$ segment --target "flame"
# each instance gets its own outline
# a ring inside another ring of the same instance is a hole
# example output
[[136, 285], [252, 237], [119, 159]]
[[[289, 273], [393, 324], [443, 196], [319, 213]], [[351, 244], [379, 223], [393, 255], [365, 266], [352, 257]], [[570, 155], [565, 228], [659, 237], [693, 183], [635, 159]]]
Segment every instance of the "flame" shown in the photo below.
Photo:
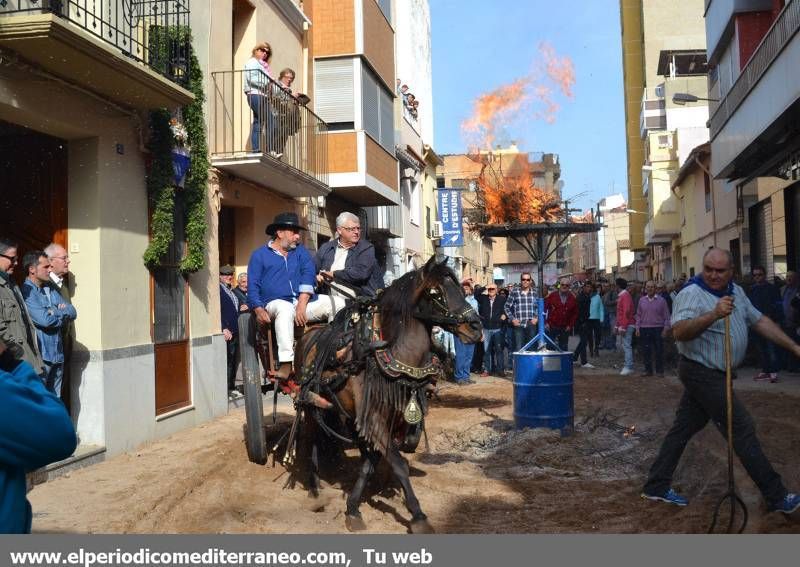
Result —
[[507, 174], [495, 169], [491, 163], [484, 161], [477, 183], [478, 198], [486, 212], [486, 221], [490, 224], [532, 224], [559, 221], [562, 217], [562, 211], [558, 197], [552, 193], [536, 187], [531, 176], [527, 154], [520, 154], [507, 169]]
[[573, 61], [568, 56], [560, 57], [557, 55], [553, 46], [546, 42], [542, 42], [538, 47], [544, 61], [547, 76], [558, 85], [564, 95], [571, 100], [574, 96], [572, 90], [575, 80], [575, 73]]
[[555, 123], [560, 107], [555, 98], [555, 90], [568, 99], [575, 98], [572, 89], [575, 82], [575, 70], [572, 60], [567, 56], [560, 57], [550, 43], [542, 42], [539, 46], [539, 58], [534, 62], [533, 71], [528, 75], [496, 88], [477, 97], [474, 102], [472, 116], [461, 123], [462, 134], [468, 146], [474, 151], [478, 148], [491, 148], [502, 131], [509, 126], [522, 124], [528, 118], [542, 120], [550, 124]]
[[484, 147], [491, 147], [495, 139], [498, 127], [508, 122], [513, 115], [524, 105], [528, 97], [525, 91], [528, 79], [522, 78], [479, 96], [474, 103], [474, 109], [472, 117], [462, 123], [462, 132], [480, 135], [483, 140]]

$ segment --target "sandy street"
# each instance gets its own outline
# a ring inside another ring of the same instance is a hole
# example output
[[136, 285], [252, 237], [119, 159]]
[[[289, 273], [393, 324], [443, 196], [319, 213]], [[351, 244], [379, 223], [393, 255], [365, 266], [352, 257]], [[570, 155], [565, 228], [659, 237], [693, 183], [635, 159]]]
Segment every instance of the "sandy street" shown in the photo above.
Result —
[[[709, 426], [690, 443], [675, 477], [675, 486], [691, 500], [684, 509], [640, 500], [639, 493], [646, 471], [672, 418], [681, 388], [676, 378], [621, 377], [609, 370], [575, 370], [576, 435], [565, 438], [546, 430], [513, 430], [512, 381], [493, 377], [467, 387], [443, 383], [428, 416], [428, 439], [410, 459], [413, 485], [425, 512], [438, 532], [465, 533], [547, 533], [562, 532], [637, 533], [705, 533], [713, 506], [726, 488], [726, 447], [720, 434]], [[247, 461], [242, 432], [244, 410], [236, 410], [226, 417], [38, 486], [31, 493], [35, 532], [96, 533], [345, 533], [343, 496], [356, 478], [357, 457], [351, 449], [339, 463], [323, 470], [325, 507], [315, 512], [301, 482], [284, 489], [289, 473], [280, 465], [258, 466]], [[765, 451], [791, 491], [800, 489], [800, 426], [797, 421], [800, 377], [794, 375], [778, 386], [739, 379], [737, 390], [755, 418]], [[397, 486], [380, 473], [368, 488], [368, 499], [360, 508], [371, 533], [407, 533], [409, 516]], [[767, 513], [756, 488], [737, 461], [737, 484], [750, 512], [749, 533], [800, 533], [800, 519]], [[274, 433], [287, 428], [291, 417], [282, 414]]]

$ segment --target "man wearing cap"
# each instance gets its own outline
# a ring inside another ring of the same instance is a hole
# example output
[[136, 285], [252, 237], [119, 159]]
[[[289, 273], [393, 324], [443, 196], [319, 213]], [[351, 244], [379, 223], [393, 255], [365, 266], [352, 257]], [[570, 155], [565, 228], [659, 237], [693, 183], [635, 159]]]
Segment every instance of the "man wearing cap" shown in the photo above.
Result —
[[238, 325], [239, 301], [231, 289], [233, 279], [234, 269], [231, 265], [222, 265], [219, 270], [220, 288], [221, 326], [226, 345], [227, 357], [227, 385], [230, 393], [235, 389], [236, 365], [238, 346]]
[[291, 373], [294, 356], [294, 325], [303, 326], [308, 322], [326, 321], [332, 312], [330, 299], [325, 296], [315, 296], [314, 291], [316, 268], [313, 257], [301, 243], [300, 231], [307, 229], [300, 225], [297, 213], [279, 213], [265, 231], [271, 238], [266, 244], [256, 249], [251, 256], [248, 266], [248, 302], [258, 321], [262, 325], [273, 322], [278, 346], [278, 358], [281, 365], [275, 376], [286, 379]]

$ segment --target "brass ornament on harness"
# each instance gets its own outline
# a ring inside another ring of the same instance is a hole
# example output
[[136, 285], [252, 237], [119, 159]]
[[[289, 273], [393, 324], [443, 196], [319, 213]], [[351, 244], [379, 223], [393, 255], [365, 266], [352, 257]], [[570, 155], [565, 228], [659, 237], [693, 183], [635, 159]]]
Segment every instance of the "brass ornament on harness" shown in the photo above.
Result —
[[423, 418], [423, 412], [417, 401], [417, 391], [413, 390], [403, 413], [404, 420], [410, 425], [415, 425], [421, 422]]

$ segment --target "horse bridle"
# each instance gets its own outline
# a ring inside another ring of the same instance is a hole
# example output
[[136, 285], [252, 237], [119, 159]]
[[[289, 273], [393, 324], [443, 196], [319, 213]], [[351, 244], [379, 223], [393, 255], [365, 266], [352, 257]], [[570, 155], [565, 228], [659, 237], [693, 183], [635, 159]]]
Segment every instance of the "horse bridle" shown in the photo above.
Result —
[[465, 302], [464, 308], [457, 312], [451, 312], [444, 300], [445, 294], [441, 284], [433, 287], [428, 288], [425, 293], [428, 299], [429, 308], [426, 310], [421, 309], [418, 304], [414, 312], [414, 317], [426, 321], [442, 326], [455, 326], [468, 323], [477, 319], [477, 315], [471, 305]]

